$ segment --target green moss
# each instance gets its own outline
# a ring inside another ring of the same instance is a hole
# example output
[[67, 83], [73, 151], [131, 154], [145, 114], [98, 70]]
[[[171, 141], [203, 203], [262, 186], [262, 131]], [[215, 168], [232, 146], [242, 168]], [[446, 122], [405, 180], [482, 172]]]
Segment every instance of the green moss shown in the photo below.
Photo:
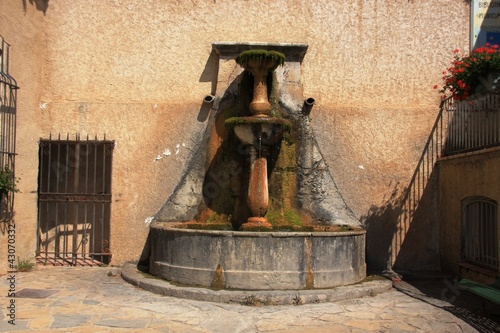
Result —
[[278, 224], [281, 223], [282, 223], [283, 217], [283, 216], [279, 211], [273, 210], [269, 210], [266, 215], [266, 217], [268, 220], [273, 226]]
[[303, 226], [303, 222], [301, 217], [297, 210], [293, 207], [289, 207], [282, 202], [278, 202], [277, 200], [272, 200], [271, 204], [265, 217], [268, 219], [269, 223], [273, 225], [273, 228], [288, 228], [299, 227]]
[[271, 70], [273, 70], [278, 66], [283, 65], [286, 59], [284, 54], [276, 51], [260, 50], [246, 50], [236, 57], [236, 62], [243, 67], [247, 67], [248, 63], [253, 60], [268, 61], [276, 61], [276, 66]]
[[273, 124], [280, 125], [284, 127], [285, 131], [289, 131], [291, 128], [291, 124], [288, 120], [280, 118], [264, 118], [249, 116], [251, 117], [232, 117], [225, 120], [224, 124], [227, 129], [232, 129], [235, 125], [250, 124]]
[[289, 210], [285, 210], [284, 215], [285, 221], [295, 226], [298, 226], [302, 225], [302, 220], [300, 216], [296, 211], [292, 209], [287, 209]]
[[186, 223], [185, 226], [180, 225], [177, 227], [182, 228], [183, 228], [195, 230], [233, 230], [233, 226], [229, 223], [205, 223], [199, 222], [201, 223]]

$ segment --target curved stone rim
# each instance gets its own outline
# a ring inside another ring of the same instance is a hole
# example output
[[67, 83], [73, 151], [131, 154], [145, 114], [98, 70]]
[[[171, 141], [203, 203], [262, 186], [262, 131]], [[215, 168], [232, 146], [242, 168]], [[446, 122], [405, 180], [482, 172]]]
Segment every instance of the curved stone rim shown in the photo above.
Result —
[[124, 265], [122, 269], [121, 275], [124, 280], [131, 284], [147, 291], [166, 296], [203, 301], [222, 303], [228, 303], [245, 305], [266, 305], [270, 306], [287, 305], [299, 305], [332, 302], [336, 302], [368, 296], [372, 296], [389, 291], [393, 285], [392, 281], [382, 277], [371, 281], [362, 281], [355, 284], [324, 289], [301, 290], [258, 290], [254, 291], [246, 290], [214, 290], [203, 287], [183, 286], [178, 284], [174, 284], [150, 274], [139, 271], [134, 263], [129, 262]]
[[192, 229], [182, 227], [178, 227], [187, 222], [155, 222], [149, 227], [167, 230], [171, 230], [195, 234], [203, 234], [220, 235], [242, 237], [302, 237], [306, 236], [319, 237], [332, 237], [360, 235], [366, 234], [366, 230], [361, 228], [355, 230], [341, 231], [248, 231], [226, 230], [214, 230]]

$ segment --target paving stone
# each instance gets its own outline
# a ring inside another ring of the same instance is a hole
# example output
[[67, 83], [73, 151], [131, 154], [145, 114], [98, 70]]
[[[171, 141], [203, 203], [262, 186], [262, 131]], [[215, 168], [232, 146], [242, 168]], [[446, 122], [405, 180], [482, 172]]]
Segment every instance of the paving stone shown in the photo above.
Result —
[[427, 322], [421, 318], [420, 317], [414, 318], [411, 317], [407, 318], [403, 318], [403, 321], [415, 329], [423, 331], [431, 331], [432, 329], [428, 322]]
[[49, 328], [53, 321], [53, 317], [50, 315], [44, 315], [46, 316], [42, 316], [32, 319], [29, 323], [29, 328], [32, 330], [36, 330], [47, 329]]
[[375, 312], [359, 311], [351, 311], [353, 312], [348, 312], [344, 313], [344, 315], [351, 318], [360, 319], [376, 319], [376, 315], [377, 316]]
[[8, 332], [17, 331], [28, 330], [28, 327], [29, 321], [25, 320], [15, 320], [15, 325], [9, 324], [7, 321], [11, 319], [7, 319], [1, 318], [3, 319], [0, 323], [0, 332]]
[[298, 327], [296, 328], [288, 328], [284, 330], [273, 331], [273, 333], [306, 333], [304, 332], [311, 333], [330, 333], [334, 332], [336, 333], [351, 332], [351, 330], [342, 325], [338, 325], [334, 324], [327, 327], [321, 327], [307, 328], [306, 332], [303, 328]]
[[222, 318], [218, 317], [213, 319], [205, 320], [201, 322], [201, 326], [209, 332], [224, 332], [239, 333], [247, 331], [255, 326], [253, 325], [243, 318]]
[[383, 327], [384, 331], [395, 332], [409, 332], [422, 331], [422, 330], [415, 327], [406, 323], [402, 322], [394, 321], [396, 322], [386, 322], [381, 324], [382, 328]]
[[190, 325], [184, 323], [178, 322], [171, 322], [165, 323], [165, 319], [164, 322], [153, 325], [150, 325], [147, 327], [157, 332], [178, 333], [207, 333], [211, 332], [203, 328], [199, 327], [193, 327]]
[[53, 320], [50, 326], [51, 329], [64, 328], [69, 328], [78, 326], [89, 325], [91, 320], [94, 316], [83, 314], [53, 314]]
[[[4, 308], [5, 300], [0, 297], [0, 331], [43, 332], [73, 332], [78, 333], [119, 332], [218, 333], [222, 332], [247, 333], [284, 333], [371, 332], [468, 332], [486, 331], [488, 321], [483, 317], [478, 317], [454, 307], [441, 307], [435, 302], [427, 302], [429, 296], [424, 300], [412, 297], [395, 290], [374, 296], [333, 303], [308, 304], [297, 306], [265, 306], [257, 307], [197, 301], [163, 296], [151, 293], [131, 285], [116, 276], [108, 276], [110, 268], [44, 268], [35, 272], [18, 274], [18, 282], [23, 288], [42, 289], [54, 289], [55, 280], [60, 291], [44, 299], [20, 298], [16, 304], [17, 314], [16, 327], [7, 326]], [[493, 333], [497, 326], [488, 326]]]
[[101, 303], [101, 302], [94, 300], [85, 300], [81, 303], [87, 305], [97, 305]]
[[50, 316], [50, 310], [47, 308], [34, 308], [28, 309], [23, 306], [22, 305], [16, 313], [16, 318], [19, 319], [30, 319], [41, 318], [45, 317]]
[[381, 329], [381, 322], [373, 320], [350, 320], [343, 323], [343, 324], [348, 327], [357, 328], [366, 331], [380, 331]]
[[285, 330], [289, 327], [281, 322], [277, 322], [272, 320], [259, 320], [255, 325], [258, 331], [261, 332], [269, 332], [274, 331]]
[[146, 328], [151, 320], [145, 319], [129, 319], [119, 318], [117, 319], [102, 319], [95, 322], [96, 327], [97, 326], [103, 326], [117, 328], [130, 328], [139, 329]]

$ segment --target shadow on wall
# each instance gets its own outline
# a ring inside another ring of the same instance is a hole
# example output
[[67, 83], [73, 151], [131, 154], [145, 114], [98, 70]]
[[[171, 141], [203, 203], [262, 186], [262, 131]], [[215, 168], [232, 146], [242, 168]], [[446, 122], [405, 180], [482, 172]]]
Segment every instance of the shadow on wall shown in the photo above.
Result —
[[436, 271], [440, 270], [438, 250], [439, 246], [438, 203], [438, 173], [435, 167], [424, 185], [412, 181], [409, 186], [402, 189], [396, 184], [390, 198], [382, 206], [372, 206], [366, 216], [362, 217], [367, 231], [367, 250], [366, 254], [368, 269], [374, 271], [390, 271], [394, 270], [405, 273], [423, 271]]
[[403, 211], [403, 203], [406, 196], [407, 189], [406, 188], [401, 192], [398, 188], [397, 183], [389, 198], [382, 206], [377, 206], [373, 205], [369, 210], [367, 214], [361, 218], [367, 231], [366, 248], [366, 257], [368, 269], [374, 271], [392, 270], [392, 259], [391, 255], [392, 247], [392, 242], [398, 226], [398, 221]]
[[[35, 5], [37, 10], [41, 11], [45, 14], [48, 8], [49, 4], [49, 0], [29, 0], [29, 2], [31, 5]], [[22, 0], [23, 4], [24, 11], [27, 12], [27, 2], [26, 0]]]

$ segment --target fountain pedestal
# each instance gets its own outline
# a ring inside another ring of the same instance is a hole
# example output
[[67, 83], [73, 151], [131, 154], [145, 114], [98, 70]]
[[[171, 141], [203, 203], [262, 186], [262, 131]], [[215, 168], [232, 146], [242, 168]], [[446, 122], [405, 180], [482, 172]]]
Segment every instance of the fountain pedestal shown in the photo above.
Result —
[[247, 201], [252, 216], [239, 228], [242, 230], [253, 230], [258, 229], [271, 230], [272, 226], [265, 217], [269, 203], [267, 156], [268, 147], [280, 141], [283, 135], [284, 128], [288, 122], [284, 119], [261, 116], [253, 116], [251, 117], [239, 117], [231, 118], [229, 123], [233, 122], [237, 124], [234, 128], [234, 131], [239, 140], [250, 147], [250, 172]]
[[264, 216], [267, 211], [269, 203], [268, 192], [267, 163], [266, 154], [262, 154], [262, 149], [259, 157], [256, 149], [252, 146], [250, 149], [251, 161], [250, 178], [248, 192], [248, 203], [252, 216], [240, 227], [243, 230], [259, 228], [272, 229], [272, 226]]

